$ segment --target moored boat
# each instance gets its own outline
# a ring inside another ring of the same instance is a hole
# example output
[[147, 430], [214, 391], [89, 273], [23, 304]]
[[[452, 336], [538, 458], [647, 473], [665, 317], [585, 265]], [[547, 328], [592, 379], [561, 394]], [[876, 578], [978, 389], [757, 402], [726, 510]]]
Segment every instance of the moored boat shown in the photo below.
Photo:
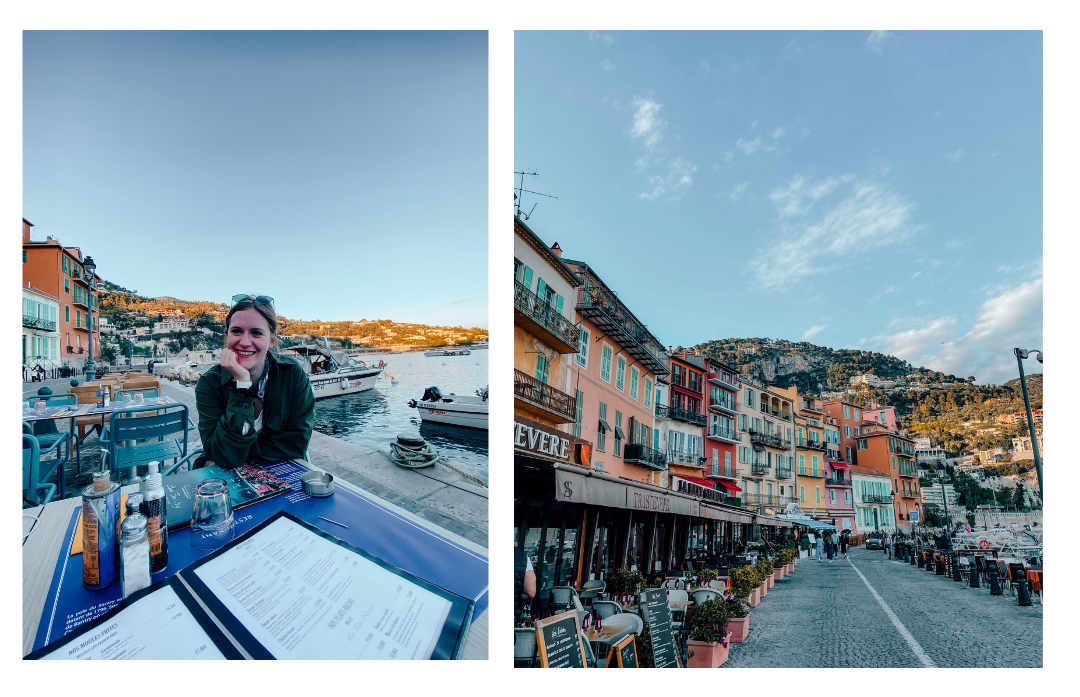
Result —
[[470, 355], [471, 351], [468, 349], [434, 349], [425, 351], [425, 356], [431, 357], [450, 356]]
[[476, 396], [461, 396], [453, 393], [443, 396], [437, 387], [432, 386], [426, 389], [421, 400], [409, 400], [408, 405], [417, 410], [422, 422], [430, 422], [483, 430], [488, 430], [488, 387], [476, 391]]
[[386, 366], [383, 361], [370, 365], [353, 356], [349, 356], [342, 352], [330, 351], [328, 343], [326, 347], [305, 344], [282, 349], [282, 353], [295, 359], [304, 369], [310, 380], [314, 396], [316, 400], [353, 394], [372, 389]]

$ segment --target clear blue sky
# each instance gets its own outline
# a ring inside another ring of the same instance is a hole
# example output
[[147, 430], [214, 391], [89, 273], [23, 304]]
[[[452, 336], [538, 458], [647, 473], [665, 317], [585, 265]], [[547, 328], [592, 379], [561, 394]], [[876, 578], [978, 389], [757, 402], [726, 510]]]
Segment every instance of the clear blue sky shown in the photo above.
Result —
[[279, 313], [291, 318], [332, 320], [387, 319], [434, 324], [487, 326], [487, 33], [477, 32], [25, 32], [24, 38], [24, 216], [36, 225], [35, 240], [50, 234], [94, 257], [102, 277], [142, 294], [224, 302], [236, 292], [271, 293]]
[[866, 32], [517, 32], [515, 38], [515, 169], [540, 172], [525, 188], [560, 196], [557, 201], [525, 194], [524, 210], [538, 204], [528, 224], [549, 244], [558, 240], [566, 256], [588, 262], [665, 344], [687, 346], [714, 338], [763, 336], [890, 353], [927, 367], [995, 384], [1018, 376], [1012, 347], [1042, 348], [1042, 38], [1039, 32]]

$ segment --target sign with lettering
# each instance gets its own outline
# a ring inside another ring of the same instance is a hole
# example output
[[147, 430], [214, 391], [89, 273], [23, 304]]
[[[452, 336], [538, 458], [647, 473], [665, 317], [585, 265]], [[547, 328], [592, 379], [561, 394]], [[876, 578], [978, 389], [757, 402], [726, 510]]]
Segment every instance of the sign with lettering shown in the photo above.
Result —
[[527, 452], [533, 455], [539, 455], [545, 458], [578, 464], [591, 467], [591, 443], [562, 432], [543, 424], [516, 416], [514, 426], [514, 446], [516, 450]]
[[632, 633], [615, 644], [609, 652], [605, 666], [607, 668], [638, 668], [635, 637]]
[[587, 476], [561, 468], [556, 470], [556, 497], [563, 501], [662, 513], [671, 513], [696, 516], [700, 514], [700, 505], [698, 501], [685, 495], [667, 494], [665, 490], [653, 487], [647, 488], [625, 484], [621, 482], [595, 476]]
[[647, 622], [652, 642], [654, 665], [658, 668], [681, 668], [672, 628], [670, 609], [667, 603], [667, 595], [665, 589], [647, 589], [645, 593], [647, 602], [646, 607]]
[[538, 652], [542, 668], [583, 668], [587, 666], [585, 649], [582, 640], [577, 611], [572, 610], [534, 622], [534, 627], [537, 637]]
[[671, 477], [672, 489], [681, 493], [685, 493], [703, 499], [717, 503], [722, 504], [724, 499], [724, 492], [716, 489], [707, 487], [678, 477]]

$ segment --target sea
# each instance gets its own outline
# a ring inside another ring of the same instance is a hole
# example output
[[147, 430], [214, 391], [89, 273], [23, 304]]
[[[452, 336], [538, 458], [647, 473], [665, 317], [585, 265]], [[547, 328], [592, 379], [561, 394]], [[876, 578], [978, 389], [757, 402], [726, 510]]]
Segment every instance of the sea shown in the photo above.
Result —
[[[426, 357], [422, 351], [397, 354], [365, 354], [359, 357], [369, 365], [383, 359], [387, 366], [373, 389], [351, 395], [318, 400], [315, 407], [315, 431], [370, 449], [388, 452], [391, 443], [399, 433], [420, 434], [444, 457], [467, 465], [478, 471], [484, 480], [488, 481], [488, 431], [422, 423], [416, 411], [407, 404], [410, 399], [421, 400], [426, 387], [435, 386], [444, 394], [471, 395], [488, 385], [488, 350], [482, 349], [465, 356]], [[398, 384], [392, 384], [392, 378], [397, 378]]]

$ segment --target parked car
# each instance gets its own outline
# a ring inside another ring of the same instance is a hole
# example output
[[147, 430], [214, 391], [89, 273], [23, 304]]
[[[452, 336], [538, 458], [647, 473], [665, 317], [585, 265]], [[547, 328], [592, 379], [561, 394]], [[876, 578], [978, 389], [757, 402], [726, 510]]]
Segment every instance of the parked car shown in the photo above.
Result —
[[870, 533], [867, 537], [865, 544], [865, 549], [870, 550], [870, 549], [883, 550], [883, 536], [879, 533]]
[[198, 367], [198, 364], [195, 362], [190, 360], [186, 362], [187, 367], [194, 369]]

